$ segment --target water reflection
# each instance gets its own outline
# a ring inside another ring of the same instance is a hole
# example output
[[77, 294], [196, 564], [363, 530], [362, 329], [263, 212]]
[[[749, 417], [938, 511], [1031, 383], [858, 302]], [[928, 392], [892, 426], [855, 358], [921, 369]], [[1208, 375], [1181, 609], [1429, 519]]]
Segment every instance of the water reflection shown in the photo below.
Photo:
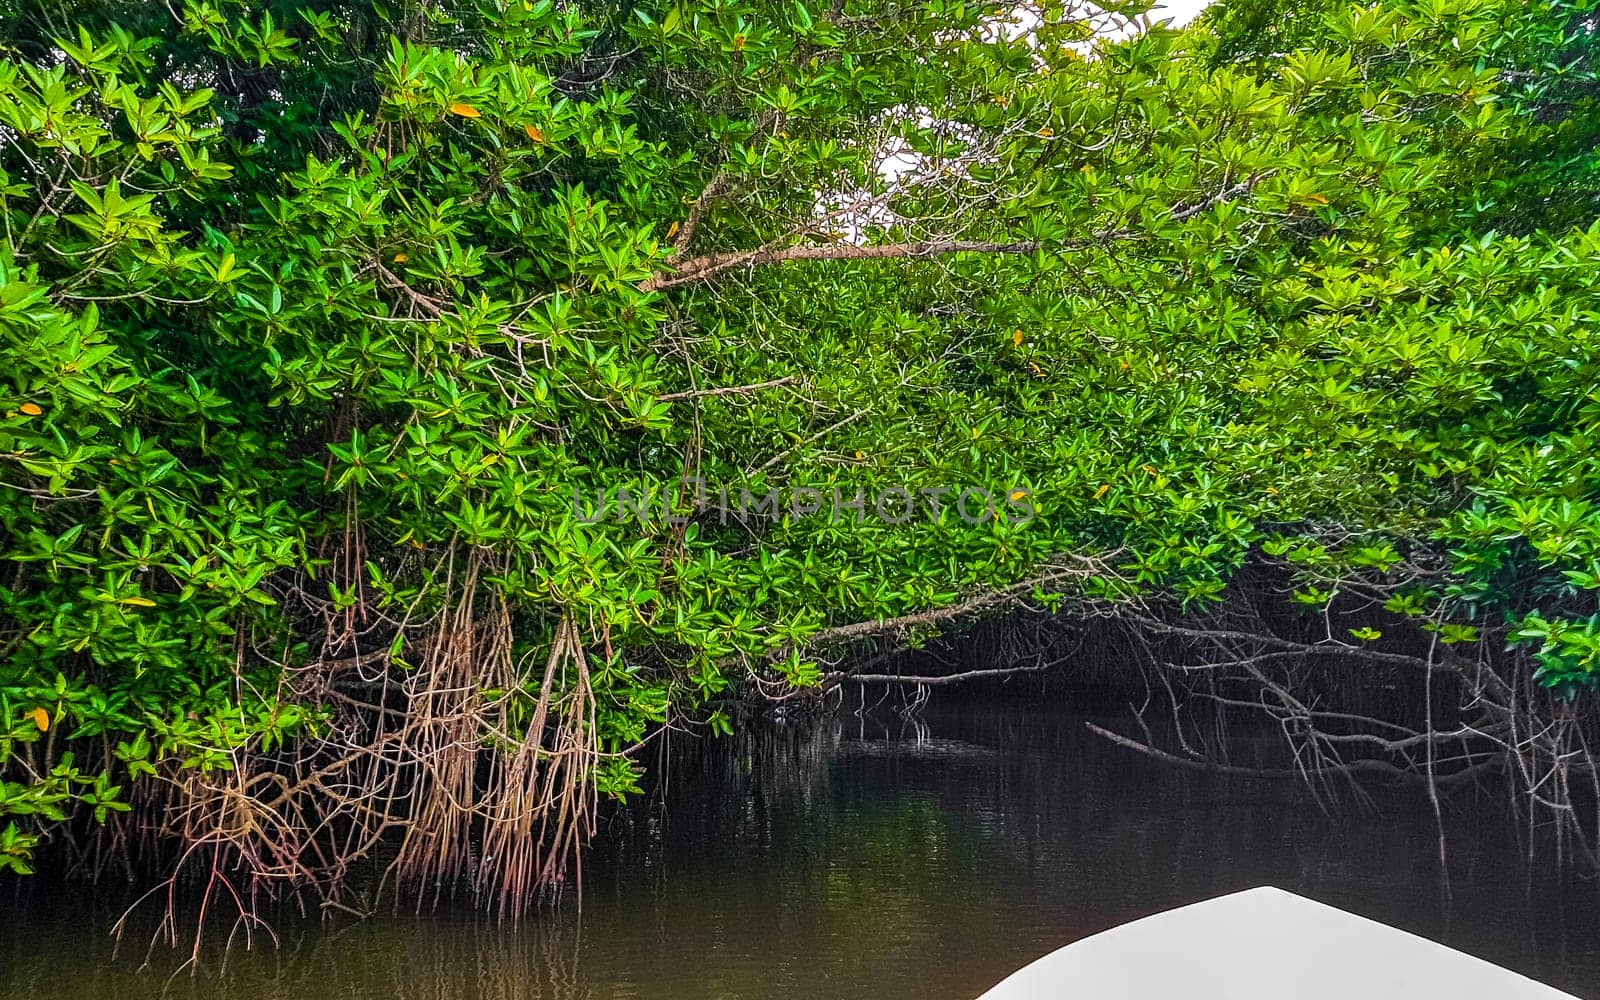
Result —
[[115, 913], [91, 896], [21, 900], [0, 914], [0, 996], [456, 1000], [787, 997], [968, 998], [1041, 953], [1127, 919], [1225, 891], [1269, 882], [1434, 937], [1586, 996], [1600, 997], [1600, 908], [1594, 887], [1525, 868], [1496, 833], [1458, 822], [1451, 830], [1453, 898], [1446, 903], [1435, 867], [1432, 817], [1411, 799], [1382, 800], [1380, 814], [1325, 817], [1291, 788], [1179, 771], [1130, 755], [1086, 734], [1080, 714], [1005, 706], [982, 708], [933, 705], [922, 722], [848, 716], [815, 725], [780, 720], [741, 741], [698, 752], [675, 746], [671, 781], [661, 801], [613, 816], [588, 871], [583, 904], [511, 929], [456, 913], [392, 916], [341, 927], [285, 922], [282, 949], [232, 955], [225, 970], [170, 980], [161, 968], [138, 969], [138, 951], [113, 959], [105, 930]]

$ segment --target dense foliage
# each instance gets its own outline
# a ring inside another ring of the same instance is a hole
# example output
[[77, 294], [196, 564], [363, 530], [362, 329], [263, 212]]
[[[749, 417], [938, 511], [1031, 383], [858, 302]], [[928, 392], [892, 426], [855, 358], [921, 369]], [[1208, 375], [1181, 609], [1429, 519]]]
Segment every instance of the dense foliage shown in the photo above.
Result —
[[[40, 836], [63, 824], [108, 822], [118, 838], [154, 830], [246, 877], [333, 885], [380, 840], [401, 842], [393, 877], [418, 891], [457, 879], [511, 908], [562, 881], [596, 794], [627, 794], [639, 779], [633, 750], [666, 724], [727, 726], [726, 699], [747, 685], [775, 696], [817, 684], [816, 643], [862, 635], [854, 623], [926, 621], [1003, 595], [1119, 601], [1157, 592], [1204, 603], [1262, 547], [1301, 568], [1300, 602], [1325, 605], [1355, 576], [1453, 643], [1533, 642], [1543, 680], [1570, 694], [1600, 677], [1600, 456], [1600, 276], [1588, 1], [1420, 0], [1363, 7], [1302, 5], [1287, 52], [1243, 4], [1213, 10], [1198, 27], [1095, 43], [1084, 12], [1052, 2], [1016, 9], [938, 0], [395, 3], [250, 0], [0, 2], [0, 539], [9, 565], [0, 596], [0, 863], [23, 871]], [[654, 515], [594, 518], [598, 493], [653, 497]], [[779, 514], [718, 509], [779, 490]]]

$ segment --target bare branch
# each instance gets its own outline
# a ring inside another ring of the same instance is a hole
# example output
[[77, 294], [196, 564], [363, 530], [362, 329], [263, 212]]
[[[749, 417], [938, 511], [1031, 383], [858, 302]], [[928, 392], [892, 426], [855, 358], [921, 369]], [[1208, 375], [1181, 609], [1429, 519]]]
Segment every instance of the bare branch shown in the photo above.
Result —
[[795, 383], [799, 380], [797, 376], [787, 376], [780, 378], [753, 384], [669, 393], [655, 397], [658, 402], [671, 402], [700, 398], [736, 394], [746, 394], [769, 388]]
[[824, 681], [837, 684], [847, 682], [862, 684], [912, 684], [926, 686], [950, 685], [983, 678], [1004, 677], [1047, 671], [1056, 664], [1052, 662], [1029, 666], [979, 669], [945, 675], [864, 674], [845, 672], [830, 673], [824, 676]]
[[704, 281], [735, 268], [802, 261], [845, 261], [939, 256], [954, 253], [1030, 253], [1040, 249], [1042, 245], [1035, 241], [1003, 243], [981, 241], [932, 240], [865, 246], [844, 244], [827, 246], [803, 245], [774, 250], [756, 250], [711, 254], [686, 260], [671, 273], [659, 273], [639, 284], [642, 291], [658, 291]]
[[1224, 764], [1210, 760], [1183, 756], [1167, 752], [1086, 721], [1085, 726], [1089, 731], [1117, 745], [1163, 762], [1212, 773], [1247, 777], [1303, 780], [1309, 777], [1363, 773], [1375, 773], [1411, 782], [1430, 781], [1440, 784], [1451, 784], [1472, 780], [1486, 771], [1495, 770], [1502, 764], [1496, 759], [1469, 766], [1451, 774], [1428, 777], [1408, 771], [1386, 761], [1367, 758], [1336, 765], [1307, 768], [1265, 769]]
[[676, 237], [669, 259], [675, 259], [687, 251], [691, 245], [699, 225], [711, 204], [728, 186], [732, 177], [720, 169], [693, 204]]

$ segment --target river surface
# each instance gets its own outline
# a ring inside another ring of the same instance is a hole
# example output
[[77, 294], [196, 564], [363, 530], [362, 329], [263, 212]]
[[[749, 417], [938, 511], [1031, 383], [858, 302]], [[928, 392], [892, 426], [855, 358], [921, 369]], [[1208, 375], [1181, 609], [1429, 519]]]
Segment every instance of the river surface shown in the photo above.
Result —
[[[1207, 775], [1153, 762], [1087, 734], [1084, 715], [1015, 705], [935, 704], [915, 722], [893, 715], [773, 722], [746, 739], [703, 750], [675, 746], [666, 788], [653, 803], [610, 816], [586, 872], [581, 914], [574, 901], [513, 929], [458, 910], [333, 923], [279, 919], [280, 948], [208, 955], [204, 972], [170, 976], [177, 960], [129, 941], [115, 954], [107, 930], [119, 910], [114, 893], [38, 886], [0, 900], [0, 997], [447, 1000], [827, 998], [967, 1000], [1042, 953], [1121, 922], [1228, 891], [1269, 883], [1435, 938], [1588, 998], [1600, 998], [1600, 894], [1593, 883], [1524, 863], [1503, 831], [1447, 823], [1451, 875], [1445, 896], [1433, 816], [1413, 795], [1382, 795], [1368, 812], [1347, 806], [1326, 816], [1295, 787]], [[1099, 720], [1135, 733], [1128, 719]]]

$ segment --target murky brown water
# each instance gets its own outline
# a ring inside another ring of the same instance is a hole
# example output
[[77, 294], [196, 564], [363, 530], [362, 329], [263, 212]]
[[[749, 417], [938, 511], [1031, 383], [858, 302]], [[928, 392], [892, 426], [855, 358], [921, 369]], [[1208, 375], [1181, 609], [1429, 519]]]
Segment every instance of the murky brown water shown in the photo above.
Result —
[[0, 997], [137, 999], [147, 997], [402, 1000], [839, 997], [874, 1000], [970, 998], [1021, 965], [1069, 941], [1153, 911], [1253, 885], [1272, 883], [1440, 940], [1587, 997], [1600, 998], [1600, 893], [1594, 885], [1524, 865], [1503, 838], [1461, 823], [1451, 831], [1452, 896], [1443, 897], [1431, 814], [1407, 797], [1383, 802], [1378, 813], [1324, 816], [1295, 789], [1174, 770], [1107, 745], [1085, 732], [1081, 714], [1017, 707], [934, 704], [920, 727], [900, 720], [845, 717], [818, 725], [776, 722], [743, 746], [693, 756], [680, 747], [665, 798], [654, 807], [612, 817], [588, 871], [582, 913], [573, 905], [517, 928], [497, 927], [461, 913], [388, 916], [357, 923], [280, 922], [281, 949], [232, 954], [224, 968], [168, 979], [174, 961], [163, 953], [140, 969], [141, 947], [114, 956], [106, 931], [118, 909], [90, 892], [33, 887], [27, 896], [0, 899]]

